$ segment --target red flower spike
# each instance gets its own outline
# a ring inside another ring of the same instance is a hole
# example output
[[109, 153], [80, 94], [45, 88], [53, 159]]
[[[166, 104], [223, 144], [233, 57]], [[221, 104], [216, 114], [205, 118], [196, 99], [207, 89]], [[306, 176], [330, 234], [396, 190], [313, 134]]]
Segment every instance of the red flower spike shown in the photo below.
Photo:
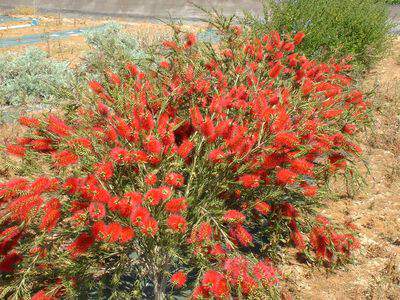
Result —
[[181, 174], [177, 173], [171, 173], [167, 174], [164, 180], [166, 184], [167, 184], [174, 187], [178, 188], [183, 186], [184, 182], [184, 178]]
[[242, 224], [245, 220], [246, 219], [245, 215], [240, 212], [236, 210], [229, 210], [224, 214], [223, 219], [224, 221], [229, 223], [238, 224]]
[[92, 246], [94, 242], [94, 238], [87, 233], [81, 233], [83, 234], [79, 235], [75, 241], [67, 247], [67, 249], [71, 254], [72, 257], [75, 258], [83, 254]]
[[182, 271], [179, 271], [175, 273], [171, 276], [170, 282], [174, 285], [174, 287], [178, 288], [182, 288], [185, 284], [187, 280], [186, 274]]
[[165, 209], [167, 212], [174, 213], [181, 213], [181, 212], [186, 210], [188, 206], [188, 204], [186, 198], [182, 197], [178, 198], [174, 198], [168, 201], [165, 205]]
[[167, 218], [167, 226], [175, 232], [185, 233], [187, 229], [187, 222], [185, 218], [183, 216], [175, 214], [176, 215], [172, 215]]
[[293, 39], [294, 40], [294, 44], [297, 45], [299, 45], [302, 41], [305, 36], [304, 32], [300, 32], [296, 33], [296, 34]]
[[246, 188], [255, 188], [259, 187], [260, 183], [260, 175], [246, 174], [239, 177], [238, 182]]

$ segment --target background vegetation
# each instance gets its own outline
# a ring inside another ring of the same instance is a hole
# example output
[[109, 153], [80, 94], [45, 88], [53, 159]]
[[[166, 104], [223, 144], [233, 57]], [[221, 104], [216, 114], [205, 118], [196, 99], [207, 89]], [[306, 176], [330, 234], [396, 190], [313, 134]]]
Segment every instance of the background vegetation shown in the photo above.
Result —
[[261, 20], [252, 16], [247, 16], [247, 23], [256, 30], [262, 32], [273, 30], [277, 30], [283, 33], [291, 33], [301, 31], [306, 32], [306, 38], [298, 50], [310, 57], [325, 61], [331, 58], [342, 58], [349, 55], [353, 57], [353, 64], [362, 69], [369, 68], [382, 54], [387, 47], [388, 39], [388, 32], [391, 27], [388, 17], [388, 7], [383, 1], [369, 0], [292, 0], [279, 2], [267, 0], [264, 5], [264, 19]]

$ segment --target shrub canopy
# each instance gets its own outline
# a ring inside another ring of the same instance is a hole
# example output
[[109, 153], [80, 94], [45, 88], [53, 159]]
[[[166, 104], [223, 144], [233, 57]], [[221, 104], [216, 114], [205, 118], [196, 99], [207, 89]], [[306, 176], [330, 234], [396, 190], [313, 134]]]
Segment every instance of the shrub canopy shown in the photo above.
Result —
[[261, 32], [268, 30], [277, 30], [283, 33], [295, 33], [301, 31], [306, 33], [306, 38], [299, 47], [299, 51], [310, 57], [325, 61], [331, 58], [342, 58], [349, 55], [353, 57], [353, 63], [358, 67], [363, 68], [370, 67], [387, 48], [388, 34], [391, 24], [388, 18], [388, 8], [384, 1], [370, 0], [294, 0], [280, 1], [266, 0], [264, 7], [264, 20], [259, 20], [253, 17], [249, 19], [253, 28]]
[[[154, 297], [161, 299], [164, 294], [222, 299], [234, 296], [263, 295], [279, 282], [278, 273], [267, 257], [273, 231], [287, 229], [299, 250], [308, 248], [300, 230], [301, 212], [306, 210], [330, 175], [344, 172], [361, 151], [352, 138], [355, 130], [366, 122], [367, 103], [361, 93], [352, 87], [352, 81], [346, 74], [349, 68], [346, 63], [320, 64], [297, 53], [295, 49], [303, 38], [303, 33], [282, 37], [276, 32], [253, 37], [239, 27], [224, 23], [218, 26], [222, 38], [217, 50], [206, 43], [197, 43], [194, 34], [183, 35], [177, 31], [174, 40], [164, 42], [159, 54], [163, 62], [144, 71], [129, 63], [121, 74], [109, 73], [107, 82], [89, 82], [94, 95], [76, 110], [63, 116], [49, 115], [42, 118], [23, 117], [19, 120], [29, 131], [6, 149], [19, 158], [30, 176], [10, 179], [0, 185], [0, 256], [1, 281], [8, 284], [2, 295], [21, 297], [29, 295], [55, 297], [115, 297], [119, 298]], [[332, 258], [332, 247], [346, 255], [353, 246], [353, 238], [343, 235], [323, 235], [327, 224], [324, 219], [320, 228], [313, 233], [312, 244], [320, 257]]]

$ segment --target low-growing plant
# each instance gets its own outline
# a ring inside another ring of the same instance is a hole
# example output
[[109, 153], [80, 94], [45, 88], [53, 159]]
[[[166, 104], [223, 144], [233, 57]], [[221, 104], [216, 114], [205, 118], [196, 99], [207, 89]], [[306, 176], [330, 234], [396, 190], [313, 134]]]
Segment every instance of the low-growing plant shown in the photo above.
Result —
[[247, 20], [254, 30], [261, 32], [268, 30], [277, 30], [283, 33], [288, 33], [292, 34], [301, 31], [306, 33], [306, 37], [298, 50], [310, 57], [326, 61], [331, 58], [342, 58], [350, 55], [353, 59], [353, 63], [361, 69], [369, 68], [384, 52], [387, 48], [391, 24], [388, 19], [388, 9], [384, 2], [379, 0], [293, 0], [281, 1], [267, 0], [264, 4], [264, 19], [248, 16]]
[[72, 76], [72, 71], [69, 69], [68, 62], [59, 62], [48, 58], [46, 52], [37, 48], [28, 48], [25, 52], [19, 55], [12, 53], [8, 53], [4, 55], [0, 56], [0, 105], [6, 105], [17, 106], [27, 103], [43, 103], [54, 101], [59, 95], [60, 89], [67, 87]]
[[141, 49], [137, 40], [131, 35], [123, 31], [123, 25], [116, 23], [109, 23], [91, 30], [85, 34], [86, 42], [91, 48], [85, 55], [83, 59], [83, 72], [93, 79], [96, 77], [97, 81], [106, 69], [117, 71], [128, 62], [136, 62], [142, 60], [146, 57], [145, 52]]
[[[306, 242], [301, 231], [302, 216], [318, 199], [319, 191], [331, 175], [343, 173], [362, 151], [354, 142], [353, 133], [368, 120], [367, 111], [368, 105], [361, 92], [352, 87], [352, 81], [346, 74], [350, 67], [347, 63], [320, 64], [297, 53], [295, 49], [304, 37], [301, 32], [292, 37], [273, 32], [256, 37], [225, 20], [213, 23], [219, 31], [221, 40], [217, 50], [207, 43], [197, 43], [195, 34], [176, 32], [173, 40], [164, 42], [160, 53], [161, 63], [142, 71], [130, 63], [119, 74], [108, 72], [108, 82], [90, 81], [93, 97], [76, 110], [62, 116], [51, 115], [41, 118], [22, 117], [19, 122], [27, 127], [28, 133], [6, 148], [9, 153], [21, 158], [25, 177], [12, 179], [0, 185], [1, 230], [0, 237], [0, 279], [6, 285], [0, 297], [22, 298], [34, 294], [35, 299], [72, 298], [106, 298], [124, 299], [178, 297], [226, 299], [251, 297], [264, 299], [272, 295], [279, 280], [278, 273], [267, 256], [272, 229], [289, 235], [301, 251]], [[326, 225], [317, 238], [332, 238], [332, 230]], [[312, 241], [311, 245], [318, 251], [322, 244]]]

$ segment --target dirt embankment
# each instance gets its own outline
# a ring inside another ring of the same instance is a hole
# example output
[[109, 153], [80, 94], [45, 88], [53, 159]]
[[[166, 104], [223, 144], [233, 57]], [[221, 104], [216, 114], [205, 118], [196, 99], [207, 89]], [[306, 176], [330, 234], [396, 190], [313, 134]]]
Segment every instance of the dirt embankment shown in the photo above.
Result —
[[388, 56], [384, 59], [367, 75], [362, 84], [363, 88], [367, 93], [372, 92], [370, 96], [373, 101], [373, 106], [375, 118], [374, 126], [365, 134], [360, 134], [368, 171], [364, 169], [367, 187], [352, 198], [343, 193], [339, 200], [329, 200], [321, 213], [339, 222], [349, 220], [358, 226], [362, 246], [353, 263], [332, 272], [321, 267], [308, 266], [294, 260], [281, 266], [287, 278], [287, 292], [297, 299], [327, 299], [332, 300], [355, 299], [400, 299], [400, 39], [396, 39]]

